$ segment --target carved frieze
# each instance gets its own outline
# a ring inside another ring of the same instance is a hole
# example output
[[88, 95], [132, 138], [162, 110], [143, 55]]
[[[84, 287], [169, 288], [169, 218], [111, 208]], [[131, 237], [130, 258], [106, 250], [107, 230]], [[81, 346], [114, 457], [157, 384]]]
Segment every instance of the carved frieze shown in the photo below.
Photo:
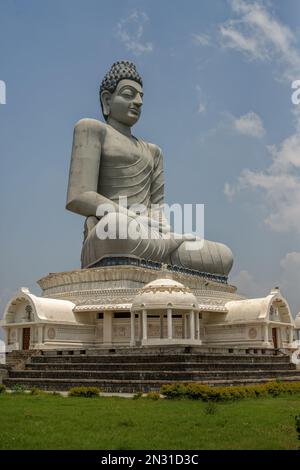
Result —
[[[88, 269], [84, 269], [67, 272], [55, 273], [51, 273], [38, 281], [38, 283], [42, 289], [45, 296], [52, 296], [55, 294], [66, 294], [75, 290], [80, 291], [82, 290], [105, 289], [108, 283], [113, 288], [128, 288], [129, 286], [137, 289], [158, 278], [160, 274], [160, 270], [131, 266], [114, 266], [112, 267], [103, 267]], [[235, 293], [236, 289], [234, 286], [203, 278], [181, 273], [171, 272], [173, 279], [192, 289], [220, 291], [221, 292]]]

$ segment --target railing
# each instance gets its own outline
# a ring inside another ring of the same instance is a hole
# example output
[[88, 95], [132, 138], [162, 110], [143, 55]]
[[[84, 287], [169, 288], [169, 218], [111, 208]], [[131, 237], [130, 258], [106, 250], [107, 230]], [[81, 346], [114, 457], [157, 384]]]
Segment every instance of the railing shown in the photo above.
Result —
[[[126, 257], [108, 257], [102, 259], [90, 267], [91, 268], [128, 265], [132, 266], [136, 266], [150, 269], [161, 270], [163, 265], [163, 263], [142, 259]], [[168, 271], [173, 272], [180, 273], [203, 278], [217, 282], [227, 284], [228, 276], [217, 275], [198, 271], [174, 265], [167, 265]]]

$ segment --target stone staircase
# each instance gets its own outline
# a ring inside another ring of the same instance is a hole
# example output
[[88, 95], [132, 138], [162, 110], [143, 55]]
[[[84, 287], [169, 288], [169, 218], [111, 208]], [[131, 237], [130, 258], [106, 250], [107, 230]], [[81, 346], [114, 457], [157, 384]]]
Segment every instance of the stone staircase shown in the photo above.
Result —
[[199, 352], [199, 349], [189, 347], [163, 351], [162, 349], [149, 351], [138, 348], [114, 350], [60, 351], [35, 351], [33, 355], [29, 355], [22, 368], [18, 362], [17, 367], [9, 366], [8, 375], [3, 382], [9, 389], [19, 383], [29, 389], [34, 386], [47, 390], [59, 390], [64, 391], [76, 386], [96, 386], [105, 392], [119, 392], [130, 393], [141, 391], [159, 390], [162, 385], [174, 382], [195, 382], [212, 385], [235, 385], [261, 383], [274, 380], [295, 381], [300, 381], [300, 370], [296, 370], [296, 366], [290, 362], [289, 356], [269, 351], [257, 351], [250, 353], [246, 350], [238, 353], [234, 352]]
[[6, 367], [9, 367], [15, 369], [24, 369], [26, 362], [31, 359], [34, 355], [39, 355], [41, 351], [35, 350], [24, 350], [20, 351], [13, 351], [9, 353], [6, 354]]

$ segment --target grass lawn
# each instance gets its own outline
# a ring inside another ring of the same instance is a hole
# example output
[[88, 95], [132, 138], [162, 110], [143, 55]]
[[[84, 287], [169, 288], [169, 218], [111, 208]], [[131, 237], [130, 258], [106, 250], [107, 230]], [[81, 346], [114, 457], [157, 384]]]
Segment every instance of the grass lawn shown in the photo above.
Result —
[[215, 414], [207, 414], [207, 404], [200, 401], [184, 400], [167, 400], [131, 399], [114, 397], [86, 398], [77, 398], [42, 395], [38, 396], [1, 394], [0, 399], [0, 449], [73, 449], [142, 450], [171, 449], [175, 450], [204, 449], [297, 449], [300, 443], [297, 439], [294, 416], [300, 413], [300, 395], [288, 396], [273, 398], [247, 399], [235, 402], [217, 404]]

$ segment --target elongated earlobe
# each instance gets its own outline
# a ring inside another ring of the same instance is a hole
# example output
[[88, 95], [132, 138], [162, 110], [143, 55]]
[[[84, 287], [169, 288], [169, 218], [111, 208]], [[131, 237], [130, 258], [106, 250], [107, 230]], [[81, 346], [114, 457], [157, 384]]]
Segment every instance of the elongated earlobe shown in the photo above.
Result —
[[109, 91], [105, 90], [101, 93], [101, 99], [103, 110], [103, 115], [105, 116], [109, 116], [110, 114], [110, 108], [111, 94]]

